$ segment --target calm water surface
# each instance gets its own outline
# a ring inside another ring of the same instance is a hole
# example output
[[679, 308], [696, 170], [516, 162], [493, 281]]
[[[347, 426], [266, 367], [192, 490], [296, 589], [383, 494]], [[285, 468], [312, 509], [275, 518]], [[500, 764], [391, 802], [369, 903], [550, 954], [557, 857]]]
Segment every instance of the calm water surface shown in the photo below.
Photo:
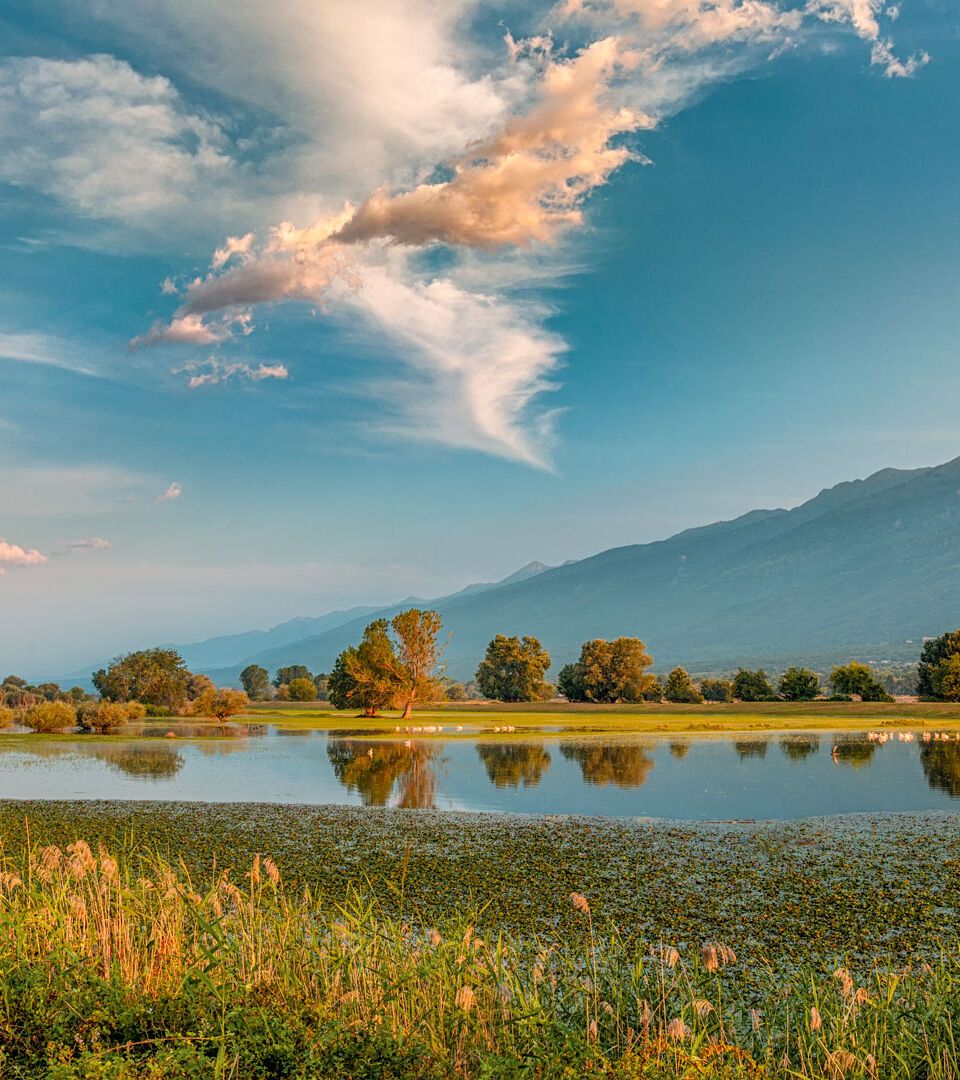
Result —
[[19, 799], [138, 799], [336, 804], [540, 813], [567, 813], [690, 819], [790, 818], [827, 814], [960, 808], [960, 741], [874, 741], [865, 735], [834, 734], [689, 738], [578, 736], [523, 740], [476, 737], [415, 739], [375, 739], [252, 726], [248, 735], [194, 741], [154, 738], [58, 742], [19, 740], [5, 747], [0, 738], [0, 797]]

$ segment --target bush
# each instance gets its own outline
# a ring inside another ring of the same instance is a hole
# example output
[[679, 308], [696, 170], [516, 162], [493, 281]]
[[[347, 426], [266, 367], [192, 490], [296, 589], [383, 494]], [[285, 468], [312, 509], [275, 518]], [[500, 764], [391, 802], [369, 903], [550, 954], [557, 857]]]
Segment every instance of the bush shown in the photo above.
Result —
[[170, 717], [175, 715], [171, 709], [165, 706], [150, 704], [146, 704], [144, 707], [144, 715], [149, 718]]
[[44, 701], [27, 710], [22, 721], [24, 725], [36, 732], [57, 732], [76, 725], [77, 717], [75, 709], [70, 705], [61, 701]]
[[10, 709], [0, 705], [0, 728], [8, 728], [12, 726], [14, 722], [14, 712]]
[[138, 702], [113, 702], [102, 700], [82, 704], [77, 711], [77, 723], [80, 731], [86, 733], [103, 733], [121, 728], [131, 719], [140, 719], [146, 715], [146, 707]]

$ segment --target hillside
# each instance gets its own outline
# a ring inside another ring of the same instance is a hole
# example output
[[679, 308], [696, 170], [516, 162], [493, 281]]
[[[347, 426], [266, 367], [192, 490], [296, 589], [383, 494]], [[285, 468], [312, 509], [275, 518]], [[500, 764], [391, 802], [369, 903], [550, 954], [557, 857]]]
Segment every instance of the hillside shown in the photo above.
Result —
[[[759, 510], [730, 521], [688, 530], [663, 541], [608, 550], [582, 560], [495, 585], [471, 589], [433, 602], [451, 635], [446, 656], [451, 675], [470, 676], [489, 639], [497, 632], [537, 635], [560, 665], [575, 657], [583, 639], [628, 634], [644, 637], [660, 669], [678, 662], [700, 669], [750, 661], [841, 656], [853, 649], [899, 651], [926, 635], [960, 624], [960, 458], [939, 467], [906, 471], [886, 469], [868, 478], [836, 485], [792, 510]], [[357, 640], [371, 612], [339, 625], [243, 658], [273, 668], [282, 663], [305, 663], [313, 670], [328, 670], [340, 649]], [[235, 679], [243, 664], [210, 671], [221, 680]], [[389, 616], [402, 605], [393, 605], [376, 613]]]

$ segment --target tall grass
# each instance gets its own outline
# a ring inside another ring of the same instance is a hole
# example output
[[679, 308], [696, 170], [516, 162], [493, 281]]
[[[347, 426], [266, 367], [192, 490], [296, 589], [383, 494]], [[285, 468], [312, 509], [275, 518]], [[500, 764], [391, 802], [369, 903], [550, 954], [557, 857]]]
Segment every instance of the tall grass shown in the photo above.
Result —
[[259, 857], [241, 879], [217, 872], [201, 883], [183, 867], [125, 852], [120, 858], [79, 841], [66, 848], [36, 847], [3, 859], [0, 871], [0, 1075], [66, 1077], [523, 1077], [789, 1077], [960, 1077], [954, 1018], [960, 1013], [960, 960], [954, 948], [936, 963], [895, 970], [878, 965], [869, 971], [763, 970], [743, 979], [732, 943], [705, 942], [680, 950], [666, 944], [627, 949], [614, 930], [595, 927], [588, 897], [569, 898], [588, 931], [582, 942], [511, 939], [484, 924], [483, 912], [451, 917], [443, 926], [424, 926], [412, 911], [390, 916], [359, 891], [332, 905], [285, 886], [273, 861]]

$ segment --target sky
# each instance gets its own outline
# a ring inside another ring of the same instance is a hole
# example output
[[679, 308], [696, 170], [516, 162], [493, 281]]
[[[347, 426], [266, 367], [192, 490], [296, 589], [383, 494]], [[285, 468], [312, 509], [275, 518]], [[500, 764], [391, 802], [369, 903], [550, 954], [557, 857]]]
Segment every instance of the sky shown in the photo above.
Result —
[[214, 0], [0, 0], [0, 668], [34, 677], [67, 672], [134, 648], [261, 627], [354, 604], [443, 595], [470, 582], [497, 580], [534, 558], [553, 564], [762, 507], [793, 506], [827, 486], [881, 469], [937, 464], [959, 455], [960, 11], [954, 0], [572, 0], [555, 4], [416, 0], [281, 0], [265, 6]]

